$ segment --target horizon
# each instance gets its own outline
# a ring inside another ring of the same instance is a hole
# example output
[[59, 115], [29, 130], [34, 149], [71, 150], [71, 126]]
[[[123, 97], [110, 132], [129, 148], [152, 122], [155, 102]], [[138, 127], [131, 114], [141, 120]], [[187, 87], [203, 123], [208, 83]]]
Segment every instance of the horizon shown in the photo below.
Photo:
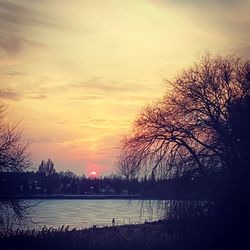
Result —
[[0, 97], [9, 108], [12, 121], [21, 121], [25, 136], [31, 140], [30, 150], [33, 166], [37, 168], [42, 160], [53, 159], [57, 172], [69, 170], [79, 175], [97, 172], [98, 177], [115, 173], [115, 166], [116, 157], [119, 152], [119, 140], [130, 131], [133, 121], [144, 107], [162, 96], [169, 88], [164, 81], [173, 77], [181, 70], [191, 65], [198, 55], [204, 51], [223, 55], [236, 54], [249, 60], [250, 56], [249, 8], [250, 2], [245, 0], [227, 2], [201, 1], [146, 0], [134, 1], [75, 1], [74, 5], [67, 1], [33, 1], [25, 0], [21, 2], [17, 0], [7, 1], [0, 0], [1, 25], [0, 34]]

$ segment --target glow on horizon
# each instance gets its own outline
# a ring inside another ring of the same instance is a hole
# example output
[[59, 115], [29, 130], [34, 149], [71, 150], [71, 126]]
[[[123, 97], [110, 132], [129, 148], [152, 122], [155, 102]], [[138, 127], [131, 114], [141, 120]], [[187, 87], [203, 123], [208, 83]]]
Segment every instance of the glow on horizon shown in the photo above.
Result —
[[90, 173], [90, 177], [97, 177], [97, 172], [95, 171], [91, 171]]
[[32, 159], [35, 167], [44, 159], [52, 158], [58, 171], [69, 169], [79, 174], [88, 173], [94, 168], [101, 176], [115, 171], [114, 164], [118, 150], [120, 138], [129, 131], [132, 122], [143, 107], [162, 95], [166, 89], [162, 79], [173, 76], [177, 71], [190, 64], [201, 51], [207, 50], [213, 53], [235, 54], [249, 58], [250, 36], [248, 24], [250, 20], [248, 11], [250, 3], [244, 0], [223, 2], [213, 1], [138, 0], [118, 1], [112, 0], [74, 1], [74, 5], [69, 1], [43, 0], [32, 1], [0, 0], [0, 71], [1, 75], [0, 86], [0, 97], [9, 107], [13, 120], [21, 120], [26, 134], [32, 141], [31, 147]]

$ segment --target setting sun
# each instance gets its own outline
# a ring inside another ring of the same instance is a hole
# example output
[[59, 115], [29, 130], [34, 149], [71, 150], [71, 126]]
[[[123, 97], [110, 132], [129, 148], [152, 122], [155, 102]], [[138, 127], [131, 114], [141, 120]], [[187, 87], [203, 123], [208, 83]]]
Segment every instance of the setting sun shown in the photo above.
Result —
[[96, 177], [97, 176], [97, 172], [95, 171], [91, 171], [90, 174], [91, 177]]

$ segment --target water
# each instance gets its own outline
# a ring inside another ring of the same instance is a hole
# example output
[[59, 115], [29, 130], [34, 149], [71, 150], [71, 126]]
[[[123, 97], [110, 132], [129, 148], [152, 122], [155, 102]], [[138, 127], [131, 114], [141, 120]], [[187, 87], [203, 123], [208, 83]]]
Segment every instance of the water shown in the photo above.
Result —
[[30, 224], [30, 228], [41, 228], [45, 226], [48, 227], [58, 228], [63, 225], [68, 226], [71, 228], [87, 228], [94, 225], [99, 226], [108, 226], [112, 225], [112, 218], [115, 218], [115, 223], [116, 225], [144, 223], [146, 221], [150, 222], [163, 218], [163, 201], [129, 200], [43, 200], [36, 205], [36, 206], [29, 209], [28, 218], [34, 222]]

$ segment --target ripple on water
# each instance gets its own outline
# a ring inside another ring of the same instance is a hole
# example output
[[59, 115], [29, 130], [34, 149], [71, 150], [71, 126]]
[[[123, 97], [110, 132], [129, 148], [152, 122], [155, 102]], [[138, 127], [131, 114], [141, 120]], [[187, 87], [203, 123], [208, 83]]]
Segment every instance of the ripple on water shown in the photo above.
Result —
[[69, 225], [70, 227], [83, 228], [89, 227], [94, 224], [99, 225], [111, 225], [112, 218], [115, 218], [116, 222], [120, 224], [143, 223], [145, 220], [150, 221], [156, 220], [160, 218], [159, 209], [157, 209], [157, 201], [149, 202], [150, 201], [132, 200], [44, 200], [29, 211], [29, 217], [36, 223], [30, 226], [40, 228], [44, 226], [57, 228], [63, 225]]

